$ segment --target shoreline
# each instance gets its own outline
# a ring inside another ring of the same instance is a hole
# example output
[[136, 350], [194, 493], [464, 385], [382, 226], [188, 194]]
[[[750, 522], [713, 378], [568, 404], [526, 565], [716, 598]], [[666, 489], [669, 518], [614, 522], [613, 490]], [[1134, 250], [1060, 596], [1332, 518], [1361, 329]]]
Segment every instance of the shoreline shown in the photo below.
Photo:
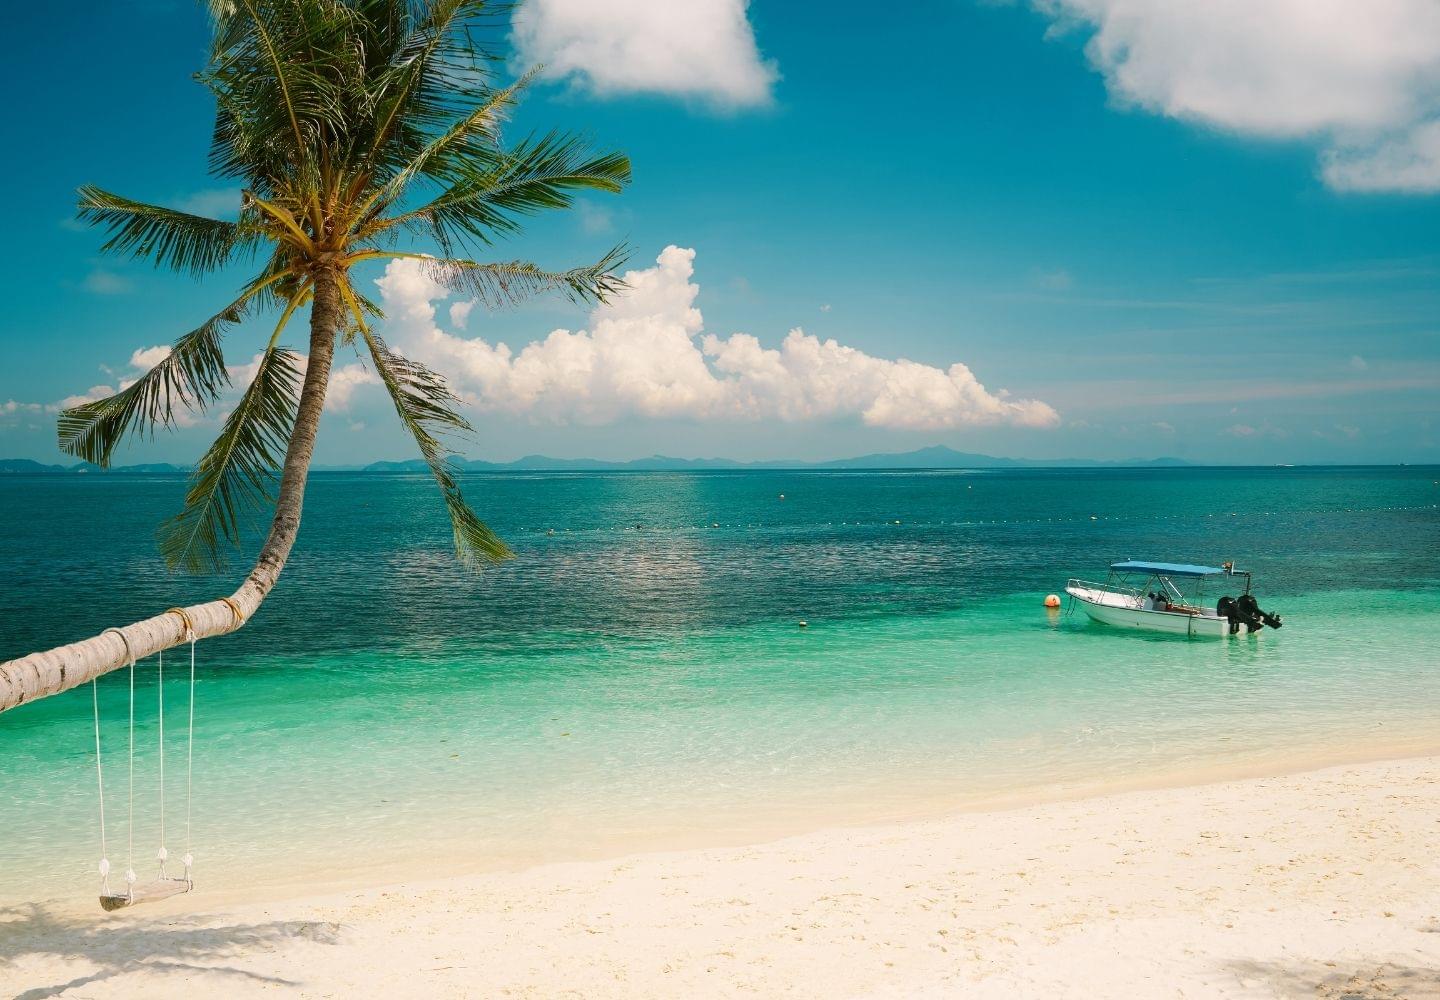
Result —
[[[1245, 753], [1243, 760], [1181, 768], [1163, 767], [1117, 779], [1050, 782], [1002, 792], [979, 792], [968, 795], [924, 789], [901, 805], [874, 806], [851, 802], [812, 807], [782, 818], [763, 808], [737, 813], [705, 827], [653, 824], [644, 833], [587, 845], [547, 846], [528, 852], [478, 848], [474, 840], [435, 841], [424, 845], [425, 858], [445, 857], [452, 866], [438, 873], [432, 861], [396, 860], [395, 844], [385, 845], [389, 858], [377, 861], [346, 860], [343, 867], [296, 866], [234, 886], [236, 871], [208, 881], [202, 866], [197, 874], [197, 892], [176, 904], [184, 909], [231, 906], [263, 901], [282, 901], [433, 880], [517, 874], [551, 865], [601, 863], [631, 856], [754, 847], [829, 832], [840, 833], [993, 814], [1155, 791], [1172, 791], [1260, 779], [1296, 777], [1333, 768], [1440, 758], [1440, 739], [1412, 737], [1339, 749], [1291, 748], [1265, 754]], [[82, 893], [37, 899], [0, 893], [0, 910], [35, 902], [75, 916], [91, 913], [93, 877], [87, 872], [75, 880]]]
[[20, 993], [72, 983], [78, 996], [117, 996], [206, 991], [241, 996], [284, 988], [303, 996], [371, 990], [387, 995], [726, 995], [748, 991], [759, 995], [1234, 996], [1308, 995], [1361, 983], [1356, 995], [1440, 996], [1440, 867], [1433, 852], [1440, 825], [1440, 756], [1429, 755], [1202, 784], [1142, 789], [867, 826], [828, 828], [763, 844], [636, 852], [604, 860], [561, 861], [513, 871], [410, 879], [362, 888], [322, 891], [312, 884], [257, 900], [222, 902], [203, 892], [103, 917], [96, 908], [21, 907], [0, 911], [0, 983]]

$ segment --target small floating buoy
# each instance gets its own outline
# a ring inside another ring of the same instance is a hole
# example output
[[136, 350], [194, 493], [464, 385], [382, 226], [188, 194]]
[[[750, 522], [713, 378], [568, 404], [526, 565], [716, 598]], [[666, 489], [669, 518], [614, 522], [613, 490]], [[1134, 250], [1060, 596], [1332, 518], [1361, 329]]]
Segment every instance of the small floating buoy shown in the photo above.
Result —
[[1094, 515], [1090, 515], [1090, 520], [1094, 521], [1098, 521], [1098, 517]]
[[799, 620], [796, 625], [800, 628], [807, 628], [809, 623], [805, 620]]
[[784, 500], [786, 499], [785, 494], [781, 493], [778, 497], [779, 500]]
[[1061, 606], [1061, 601], [1058, 595], [1052, 594], [1046, 596], [1044, 603], [1045, 607], [1050, 608], [1057, 608]]

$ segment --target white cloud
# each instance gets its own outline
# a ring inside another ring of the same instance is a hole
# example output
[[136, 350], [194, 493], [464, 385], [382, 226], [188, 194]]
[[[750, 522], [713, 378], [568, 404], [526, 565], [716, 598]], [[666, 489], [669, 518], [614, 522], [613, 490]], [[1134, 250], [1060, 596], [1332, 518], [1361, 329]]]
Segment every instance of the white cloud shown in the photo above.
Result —
[[453, 303], [449, 309], [450, 324], [457, 329], [464, 329], [469, 315], [476, 304], [476, 300], [472, 299]]
[[171, 347], [167, 345], [158, 345], [153, 347], [136, 349], [132, 354], [129, 360], [131, 367], [141, 371], [147, 371], [168, 358], [171, 352]]
[[747, 0], [610, 0], [604, 4], [588, 0], [532, 0], [518, 10], [514, 20], [514, 40], [521, 59], [528, 63], [544, 63], [546, 75], [556, 79], [574, 78], [600, 96], [631, 93], [654, 93], [705, 100], [722, 107], [737, 108], [769, 104], [772, 86], [778, 75], [774, 64], [761, 58], [747, 14]]
[[1355, 371], [1365, 371], [1369, 368], [1367, 361], [1361, 356], [1357, 354], [1351, 356], [1348, 363], [1350, 368]]
[[1396, 192], [1422, 194], [1440, 191], [1440, 121], [1433, 120], [1416, 126], [1378, 143], [1344, 146], [1328, 151], [1323, 157], [1323, 176], [1333, 188], [1363, 192]]
[[1324, 145], [1320, 170], [1327, 183], [1339, 190], [1425, 192], [1440, 190], [1440, 4], [1429, 0], [1033, 0], [1063, 26], [1083, 25], [1094, 30], [1086, 51], [1118, 101], [1162, 114], [1259, 137], [1319, 139]]
[[356, 389], [360, 387], [381, 384], [378, 376], [360, 363], [353, 363], [332, 370], [325, 401], [325, 410], [332, 412], [347, 412]]
[[[363, 386], [381, 384], [378, 376], [359, 362], [332, 368], [324, 405], [325, 412], [340, 413], [348, 412], [356, 390]], [[263, 355], [257, 352], [247, 362], [226, 366], [236, 400], [247, 389], [257, 374]], [[308, 355], [298, 354], [297, 367], [303, 377], [308, 360]]]
[[46, 408], [53, 411], [57, 411], [97, 401], [113, 395], [119, 390], [108, 385], [96, 385], [91, 387], [83, 393], [67, 396]]
[[906, 360], [887, 360], [792, 329], [777, 348], [766, 348], [756, 337], [739, 332], [725, 338], [703, 332], [703, 317], [693, 304], [700, 287], [692, 280], [694, 251], [672, 246], [661, 252], [655, 267], [626, 273], [629, 291], [591, 313], [588, 331], [557, 330], [516, 352], [504, 344], [450, 335], [435, 326], [435, 303], [447, 295], [414, 261], [394, 260], [378, 282], [392, 328], [390, 339], [409, 353], [448, 374], [476, 407], [552, 422], [607, 423], [626, 417], [801, 421], [859, 417], [866, 425], [896, 429], [931, 430], [1000, 423], [1049, 428], [1059, 422], [1054, 409], [1040, 401], [1011, 399], [1006, 392], [989, 392], [962, 363], [943, 369]]

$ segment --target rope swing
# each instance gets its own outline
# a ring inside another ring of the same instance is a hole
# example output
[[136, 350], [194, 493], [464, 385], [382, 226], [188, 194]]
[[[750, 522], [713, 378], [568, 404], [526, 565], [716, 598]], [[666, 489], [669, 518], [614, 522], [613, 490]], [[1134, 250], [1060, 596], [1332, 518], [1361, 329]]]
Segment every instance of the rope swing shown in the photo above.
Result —
[[124, 645], [129, 668], [128, 703], [127, 864], [124, 893], [113, 892], [110, 883], [111, 862], [108, 855], [98, 679], [91, 681], [99, 804], [101, 856], [98, 868], [101, 877], [100, 906], [109, 911], [193, 890], [191, 836], [195, 690], [195, 645], [197, 638], [191, 620], [183, 610], [176, 608], [169, 611], [180, 616], [185, 628], [185, 639], [190, 645], [189, 695], [187, 737], [185, 845], [183, 876], [167, 874], [168, 850], [166, 844], [165, 723], [163, 651], [157, 654], [158, 783], [159, 846], [156, 854], [157, 874], [150, 882], [140, 885], [134, 866], [135, 791], [135, 683], [136, 661], [128, 639], [120, 628], [105, 629], [118, 635]]

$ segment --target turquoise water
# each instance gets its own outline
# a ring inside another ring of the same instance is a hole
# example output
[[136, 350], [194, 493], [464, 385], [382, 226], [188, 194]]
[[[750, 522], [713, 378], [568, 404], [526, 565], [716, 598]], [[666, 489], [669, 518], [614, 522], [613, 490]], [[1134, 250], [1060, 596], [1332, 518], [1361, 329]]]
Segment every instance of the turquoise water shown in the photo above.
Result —
[[[397, 870], [436, 872], [783, 834], [833, 822], [859, 822], [992, 799], [1284, 761], [1357, 757], [1440, 742], [1440, 469], [1402, 468], [887, 473], [513, 474], [468, 479], [468, 495], [517, 550], [517, 560], [476, 578], [455, 567], [434, 486], [420, 477], [323, 474], [313, 477], [303, 531], [286, 575], [258, 617], [239, 634], [199, 645], [193, 839], [202, 884], [219, 892], [321, 872], [341, 880]], [[184, 491], [180, 480], [107, 478], [0, 479], [0, 659], [233, 589], [233, 574], [214, 579], [166, 576], [154, 552], [153, 529]], [[88, 896], [99, 845], [89, 689], [0, 714], [0, 898]], [[1256, 572], [1262, 606], [1285, 615], [1284, 630], [1221, 643], [1118, 634], [1040, 605], [1071, 576], [1094, 577], [1116, 558], [1238, 563]], [[126, 679], [122, 671], [100, 682], [111, 858], [124, 868]], [[157, 841], [154, 661], [138, 672], [136, 856], [143, 871]], [[184, 652], [168, 657], [168, 846], [184, 853]]]

